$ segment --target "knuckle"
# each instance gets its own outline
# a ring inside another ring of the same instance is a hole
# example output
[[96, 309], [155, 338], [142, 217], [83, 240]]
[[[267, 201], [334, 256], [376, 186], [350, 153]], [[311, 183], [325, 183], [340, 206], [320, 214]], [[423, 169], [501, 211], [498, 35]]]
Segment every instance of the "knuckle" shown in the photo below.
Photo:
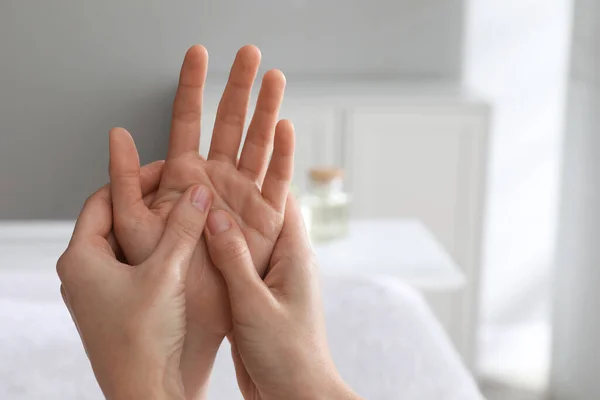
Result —
[[133, 168], [131, 169], [124, 169], [117, 171], [117, 177], [126, 180], [131, 180], [135, 181], [139, 180], [140, 176], [140, 172], [139, 168]]
[[224, 242], [220, 249], [224, 257], [228, 260], [243, 260], [248, 258], [249, 254], [248, 248], [242, 240], [238, 238], [233, 238]]
[[201, 116], [201, 111], [195, 108], [193, 109], [181, 109], [173, 112], [172, 118], [176, 120], [183, 123], [194, 123], [200, 120]]
[[60, 257], [57, 262], [56, 267], [56, 271], [61, 281], [65, 281], [64, 280], [68, 272], [68, 267], [67, 254], [65, 251]]
[[126, 232], [130, 232], [133, 234], [140, 234], [147, 231], [150, 222], [147, 214], [142, 207], [130, 207], [124, 212], [114, 210], [114, 225], [116, 230]]
[[192, 219], [188, 218], [183, 218], [183, 216], [173, 221], [173, 230], [177, 237], [179, 239], [183, 241], [198, 240], [201, 233], [201, 226]]
[[94, 202], [99, 200], [104, 201], [110, 201], [110, 189], [108, 185], [106, 185], [99, 189], [87, 198], [84, 205], [86, 206]]
[[101, 188], [88, 197], [85, 201], [82, 209], [81, 214], [85, 214], [85, 210], [89, 210], [99, 203], [109, 204], [112, 208], [112, 203], [110, 191], [110, 186], [106, 185]]
[[56, 270], [57, 274], [62, 282], [65, 283], [72, 279], [72, 274], [75, 267], [76, 261], [76, 257], [72, 248], [68, 248], [60, 257], [57, 262], [56, 266]]
[[226, 126], [238, 127], [244, 125], [245, 117], [243, 114], [234, 112], [229, 112], [229, 110], [224, 110], [218, 117], [219, 122]]

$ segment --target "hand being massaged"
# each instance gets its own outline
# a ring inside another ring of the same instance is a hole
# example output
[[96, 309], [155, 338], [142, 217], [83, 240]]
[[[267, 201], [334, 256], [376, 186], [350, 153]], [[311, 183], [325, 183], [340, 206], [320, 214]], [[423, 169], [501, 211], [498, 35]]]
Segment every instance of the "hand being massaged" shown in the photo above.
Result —
[[358, 399], [341, 380], [330, 357], [326, 338], [315, 264], [299, 210], [288, 192], [293, 170], [294, 134], [291, 122], [277, 120], [286, 80], [280, 71], [270, 70], [264, 75], [254, 113], [238, 160], [251, 89], [261, 60], [258, 48], [248, 45], [239, 50], [218, 108], [208, 159], [199, 156], [199, 146], [203, 89], [206, 77], [208, 54], [202, 46], [193, 46], [185, 56], [175, 98], [167, 159], [140, 168], [137, 151], [129, 132], [117, 127], [110, 132], [110, 183], [89, 198], [79, 216], [71, 242], [56, 266], [62, 282], [61, 292], [77, 328], [102, 391], [108, 399], [204, 399], [217, 350], [226, 335], [230, 342], [239, 386], [245, 399]]

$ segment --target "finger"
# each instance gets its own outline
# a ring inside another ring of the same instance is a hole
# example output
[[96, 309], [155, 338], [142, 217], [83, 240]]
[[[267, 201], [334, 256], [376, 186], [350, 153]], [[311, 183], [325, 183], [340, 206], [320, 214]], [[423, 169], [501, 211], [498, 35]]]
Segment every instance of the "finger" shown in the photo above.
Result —
[[109, 185], [105, 185], [89, 197], [86, 201], [75, 225], [73, 236], [74, 240], [84, 239], [88, 240], [96, 237], [100, 237], [104, 239], [108, 236], [112, 228], [112, 206], [110, 189]]
[[156, 196], [156, 190], [158, 189], [165, 161], [163, 160], [158, 160], [140, 167], [140, 185], [143, 197], [144, 204], [148, 207], [154, 200]]
[[244, 236], [237, 224], [225, 210], [213, 210], [209, 213], [207, 224], [206, 242], [210, 257], [217, 268], [224, 277], [230, 297], [233, 313], [239, 307], [254, 299], [259, 299], [270, 294], [256, 270]]
[[181, 68], [178, 86], [173, 107], [172, 120], [168, 154], [167, 159], [173, 158], [187, 152], [199, 152], [200, 136], [201, 116], [203, 96], [203, 91], [205, 83], [208, 63], [208, 54], [205, 48], [199, 45], [195, 45], [188, 50]]
[[145, 205], [147, 208], [153, 202], [156, 197], [156, 191], [159, 186], [165, 162], [164, 160], [158, 160], [141, 167], [139, 177], [139, 185], [141, 189], [142, 198]]
[[143, 202], [143, 196], [141, 184], [141, 174], [138, 153], [131, 135], [124, 128], [114, 128], [110, 131], [109, 138], [109, 149], [110, 157], [109, 168], [111, 195], [113, 202], [114, 211], [116, 215], [127, 213], [134, 215], [139, 218], [145, 213], [150, 212]]
[[241, 357], [240, 353], [238, 349], [237, 343], [233, 335], [228, 335], [228, 339], [230, 343], [231, 347], [231, 354], [234, 366], [237, 382], [240, 389], [244, 398], [250, 398], [251, 393], [254, 384], [249, 375]]
[[158, 188], [162, 174], [162, 172], [164, 165], [164, 160], [159, 160], [146, 165], [141, 167], [140, 174], [140, 185], [142, 194], [145, 198], [153, 195], [153, 194]]
[[280, 238], [288, 240], [291, 242], [296, 244], [295, 248], [297, 248], [300, 253], [311, 250], [310, 240], [309, 239], [301, 209], [295, 197], [290, 194], [286, 200], [284, 219], [285, 221], [280, 234]]
[[[164, 164], [162, 160], [151, 163], [140, 168], [137, 184], [134, 179], [127, 183], [128, 178], [120, 179], [128, 174], [121, 174], [121, 169], [127, 169], [127, 165], [123, 166], [120, 164], [127, 164], [133, 157], [127, 161], [123, 154], [118, 153], [126, 147], [117, 143], [110, 148], [116, 148], [116, 150], [111, 150], [111, 161], [109, 167], [112, 183], [110, 187], [113, 204], [113, 220], [117, 225], [119, 221], [117, 216], [130, 213], [132, 217], [138, 221], [143, 220], [150, 222], [151, 218], [143, 218], [145, 213], [151, 214], [147, 207], [154, 201], [161, 177]], [[115, 256], [119, 260], [125, 260], [124, 253], [115, 236], [114, 230], [108, 235], [107, 240]], [[131, 145], [133, 141], [128, 141], [127, 145]], [[118, 140], [120, 140], [127, 135], [122, 135]], [[132, 162], [131, 167], [138, 163]], [[135, 155], [137, 159], [137, 151]]]
[[[73, 236], [73, 240], [83, 239], [88, 240], [98, 237], [104, 239], [109, 238], [113, 227], [113, 217], [111, 189], [110, 185], [105, 185], [89, 197], [86, 201], [80, 213], [74, 228]], [[158, 186], [164, 162], [158, 161], [142, 167], [140, 175], [140, 180], [143, 194], [149, 196]], [[111, 248], [110, 244], [106, 242], [107, 249]]]
[[184, 280], [186, 275], [190, 260], [204, 229], [209, 208], [212, 201], [212, 193], [208, 187], [202, 185], [189, 188], [180, 199], [169, 215], [165, 230], [155, 252], [151, 258], [160, 266], [169, 265], [176, 269], [174, 272]]
[[259, 187], [262, 185], [273, 143], [278, 116], [285, 89], [285, 78], [282, 72], [278, 70], [271, 70], [265, 74], [258, 97], [255, 111], [246, 136], [238, 166], [239, 171], [250, 179], [256, 182]]
[[208, 158], [228, 162], [232, 164], [236, 163], [247, 111], [251, 90], [259, 67], [261, 55], [259, 49], [254, 46], [249, 45], [241, 48], [238, 52], [230, 72], [229, 78], [218, 108]]
[[285, 204], [293, 174], [294, 154], [294, 128], [291, 122], [287, 120], [281, 120], [277, 125], [275, 135], [273, 152], [262, 188], [262, 195], [275, 209], [281, 212], [285, 209]]
[[140, 175], [140, 184], [143, 197], [143, 201], [146, 207], [149, 207], [154, 201], [156, 197], [156, 190], [158, 189], [162, 175], [162, 171], [164, 167], [164, 160], [159, 160], [146, 165], [141, 168]]
[[265, 279], [271, 287], [277, 287], [279, 296], [285, 293], [284, 297], [292, 298], [297, 295], [302, 296], [318, 291], [319, 283], [318, 266], [307, 234], [302, 214], [299, 205], [293, 196], [289, 195], [286, 204], [283, 227], [278, 239], [277, 244], [286, 250], [285, 252], [276, 252], [271, 256], [270, 269]]

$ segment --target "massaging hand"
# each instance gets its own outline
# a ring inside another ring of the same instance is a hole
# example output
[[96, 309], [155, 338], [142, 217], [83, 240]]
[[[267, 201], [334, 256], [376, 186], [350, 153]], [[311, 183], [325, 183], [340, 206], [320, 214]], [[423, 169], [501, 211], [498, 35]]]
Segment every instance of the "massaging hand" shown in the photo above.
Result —
[[[196, 186], [188, 189], [178, 200], [170, 214], [155, 250], [140, 264], [127, 265], [118, 261], [119, 249], [112, 235], [112, 218], [110, 190], [107, 185], [94, 194], [86, 203], [78, 219], [73, 236], [68, 248], [57, 264], [57, 270], [62, 281], [61, 292], [78, 330], [99, 384], [107, 399], [183, 399], [184, 395], [180, 367], [180, 359], [186, 330], [185, 283], [189, 265], [203, 231], [212, 196], [207, 186]], [[160, 176], [160, 163], [140, 174], [142, 193], [147, 193], [155, 189]]]
[[[226, 210], [240, 226], [259, 276], [263, 276], [283, 223], [283, 213], [293, 166], [293, 126], [287, 121], [277, 122], [279, 109], [283, 96], [285, 80], [280, 71], [269, 71], [264, 76], [256, 107], [239, 160], [237, 160], [251, 88], [260, 62], [260, 52], [253, 45], [240, 48], [231, 70], [229, 80], [219, 105], [209, 153], [207, 161], [198, 154], [203, 90], [207, 67], [207, 52], [202, 46], [195, 46], [188, 51], [181, 69], [179, 85], [174, 102], [168, 154], [159, 187], [147, 206], [142, 199], [139, 181], [139, 162], [136, 149], [129, 134], [122, 129], [112, 130], [110, 137], [110, 173], [114, 210], [115, 234], [128, 261], [137, 265], [148, 259], [158, 245], [170, 212], [182, 193], [191, 185], [200, 184], [208, 186], [214, 193], [213, 208]], [[186, 295], [188, 315], [188, 331], [181, 365], [186, 391], [189, 397], [199, 396], [205, 388], [216, 351], [223, 338], [231, 329], [231, 318], [226, 288], [221, 275], [214, 267], [201, 240], [193, 256], [187, 280]]]
[[287, 201], [283, 229], [275, 245], [264, 282], [259, 274], [243, 231], [236, 221], [224, 210], [213, 210], [209, 213], [205, 235], [210, 256], [223, 275], [227, 285], [233, 318], [233, 332], [229, 335], [238, 382], [245, 399], [259, 400], [284, 399], [359, 399], [340, 378], [331, 359], [327, 342], [318, 282], [318, 272], [305, 230], [301, 214], [295, 202], [291, 198]]

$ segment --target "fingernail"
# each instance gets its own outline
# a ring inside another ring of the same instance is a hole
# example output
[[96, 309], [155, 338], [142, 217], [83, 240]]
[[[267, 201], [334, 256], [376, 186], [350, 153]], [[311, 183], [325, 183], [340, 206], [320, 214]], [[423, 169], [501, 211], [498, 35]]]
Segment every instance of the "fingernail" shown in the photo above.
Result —
[[222, 233], [228, 230], [231, 226], [231, 222], [229, 217], [225, 211], [220, 210], [216, 210], [209, 214], [207, 223], [209, 231], [212, 235], [217, 235]]
[[204, 186], [198, 186], [193, 192], [191, 197], [192, 203], [196, 208], [202, 212], [204, 212], [207, 210], [210, 200], [210, 193], [208, 188]]

